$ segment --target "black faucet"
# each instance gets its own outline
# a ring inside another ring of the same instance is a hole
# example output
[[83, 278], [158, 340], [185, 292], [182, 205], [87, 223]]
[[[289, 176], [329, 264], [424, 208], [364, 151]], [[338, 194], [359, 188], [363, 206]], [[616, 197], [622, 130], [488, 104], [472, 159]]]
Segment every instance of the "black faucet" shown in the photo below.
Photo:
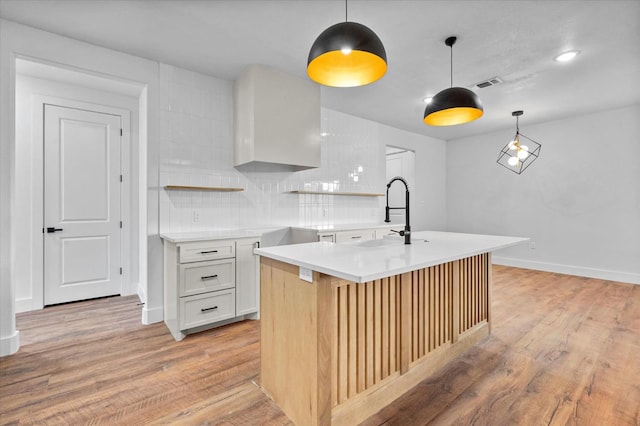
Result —
[[[405, 179], [399, 176], [397, 176], [390, 180], [387, 185], [386, 196], [386, 203], [385, 222], [388, 223], [390, 222], [390, 209], [400, 209], [405, 210], [405, 216], [406, 220], [405, 227], [403, 231], [398, 231], [392, 230], [405, 238], [405, 244], [411, 244], [410, 212], [409, 204], [410, 200], [409, 190], [408, 185]], [[394, 182], [399, 180], [404, 184], [406, 192], [406, 196], [405, 207], [389, 207], [389, 190], [391, 186]]]

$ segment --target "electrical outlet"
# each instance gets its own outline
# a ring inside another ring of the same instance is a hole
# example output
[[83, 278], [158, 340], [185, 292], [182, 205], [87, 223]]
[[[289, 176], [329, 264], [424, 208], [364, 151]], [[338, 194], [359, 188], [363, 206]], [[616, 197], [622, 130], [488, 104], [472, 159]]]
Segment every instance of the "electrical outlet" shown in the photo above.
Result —
[[193, 222], [199, 222], [200, 220], [200, 212], [198, 210], [194, 210], [193, 213]]
[[310, 269], [300, 266], [299, 269], [299, 278], [310, 283], [313, 282], [313, 271]]
[[530, 244], [530, 249], [532, 250], [536, 249], [536, 245], [535, 241], [531, 241]]

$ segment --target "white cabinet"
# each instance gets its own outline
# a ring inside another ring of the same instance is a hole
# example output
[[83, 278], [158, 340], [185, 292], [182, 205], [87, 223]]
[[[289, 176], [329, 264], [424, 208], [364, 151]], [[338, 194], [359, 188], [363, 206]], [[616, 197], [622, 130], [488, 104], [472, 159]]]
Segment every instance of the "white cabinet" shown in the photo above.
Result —
[[375, 239], [382, 239], [385, 235], [389, 236], [390, 235], [399, 235], [398, 233], [394, 232], [392, 232], [392, 229], [398, 230], [404, 230], [404, 225], [394, 225], [396, 226], [391, 226], [387, 228], [379, 228], [375, 229]]
[[244, 239], [236, 241], [236, 268], [237, 272], [236, 289], [236, 315], [244, 315], [258, 313], [260, 301], [260, 288], [259, 284], [260, 280], [260, 257], [252, 252], [260, 246], [260, 239]]
[[338, 243], [364, 241], [370, 240], [375, 238], [375, 231], [371, 229], [363, 229], [361, 230], [336, 232], [335, 237], [335, 242]]
[[320, 233], [319, 231], [318, 236], [318, 241], [335, 242], [336, 242], [336, 234], [335, 232], [327, 233]]
[[266, 163], [290, 166], [295, 170], [319, 167], [321, 159], [320, 152], [321, 145], [320, 132], [320, 86], [306, 79], [300, 78], [263, 65], [249, 65], [240, 75], [234, 85], [234, 167], [251, 163]]
[[236, 260], [232, 258], [212, 261], [198, 262], [179, 265], [180, 274], [179, 281], [179, 296], [182, 297], [206, 292], [226, 289], [235, 287], [236, 277]]
[[404, 229], [404, 225], [397, 224], [393, 225], [377, 226], [370, 228], [335, 230], [318, 230], [311, 228], [306, 229], [302, 228], [292, 228], [291, 235], [291, 244], [307, 243], [316, 241], [338, 243], [364, 241], [375, 239], [380, 239], [387, 235], [398, 235], [390, 231], [391, 229], [400, 230]]
[[164, 240], [164, 308], [165, 322], [175, 340], [182, 340], [189, 332], [214, 326], [222, 325], [249, 317], [257, 318], [259, 310], [259, 257], [253, 254], [253, 249], [259, 246], [260, 242], [259, 238], [245, 238], [247, 239], [174, 242]]

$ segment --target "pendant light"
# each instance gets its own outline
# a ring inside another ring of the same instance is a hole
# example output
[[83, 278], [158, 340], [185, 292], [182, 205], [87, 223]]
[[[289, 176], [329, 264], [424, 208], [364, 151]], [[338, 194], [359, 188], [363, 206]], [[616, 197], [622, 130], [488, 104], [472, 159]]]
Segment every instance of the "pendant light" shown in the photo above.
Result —
[[516, 133], [513, 139], [503, 147], [496, 162], [515, 173], [520, 174], [534, 162], [539, 157], [542, 145], [520, 133], [519, 128], [519, 117], [523, 115], [523, 111], [513, 111], [511, 115], [516, 117]]
[[354, 87], [369, 84], [379, 79], [386, 73], [387, 67], [386, 52], [382, 43], [376, 34], [370, 29], [362, 24], [347, 21], [347, 1], [345, 0], [345, 21], [334, 25], [328, 28], [320, 34], [311, 47], [308, 58], [307, 73], [310, 79], [320, 84], [335, 87]]
[[433, 126], [447, 126], [461, 124], [473, 121], [479, 118], [483, 115], [483, 108], [479, 97], [472, 91], [468, 89], [460, 87], [453, 87], [453, 46], [458, 38], [453, 36], [445, 39], [445, 45], [451, 48], [451, 87], [443, 90], [436, 94], [426, 108], [424, 115], [424, 123]]

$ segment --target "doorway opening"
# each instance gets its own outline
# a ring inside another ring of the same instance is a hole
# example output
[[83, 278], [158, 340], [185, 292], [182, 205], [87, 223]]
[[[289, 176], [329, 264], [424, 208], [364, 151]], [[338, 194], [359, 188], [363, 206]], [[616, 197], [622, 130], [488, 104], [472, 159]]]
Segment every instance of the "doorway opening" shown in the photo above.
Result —
[[[142, 86], [26, 58], [16, 58], [15, 96], [16, 112], [14, 240], [16, 256], [15, 273], [15, 312], [36, 310], [48, 305], [114, 294], [125, 295], [139, 293], [140, 272], [140, 218], [146, 213], [140, 211], [140, 156], [138, 132]], [[63, 294], [50, 297], [49, 281], [58, 282], [56, 291]]]
[[[410, 192], [416, 195], [415, 164], [415, 152], [404, 148], [386, 145], [386, 182], [389, 182], [393, 177], [400, 176], [404, 178], [408, 183]], [[389, 190], [389, 206], [403, 206], [405, 202], [404, 186], [400, 185], [394, 185]], [[390, 210], [390, 217], [391, 223], [405, 224], [404, 210]], [[410, 208], [412, 212], [416, 211], [414, 207], [415, 203], [415, 197], [410, 197]]]

